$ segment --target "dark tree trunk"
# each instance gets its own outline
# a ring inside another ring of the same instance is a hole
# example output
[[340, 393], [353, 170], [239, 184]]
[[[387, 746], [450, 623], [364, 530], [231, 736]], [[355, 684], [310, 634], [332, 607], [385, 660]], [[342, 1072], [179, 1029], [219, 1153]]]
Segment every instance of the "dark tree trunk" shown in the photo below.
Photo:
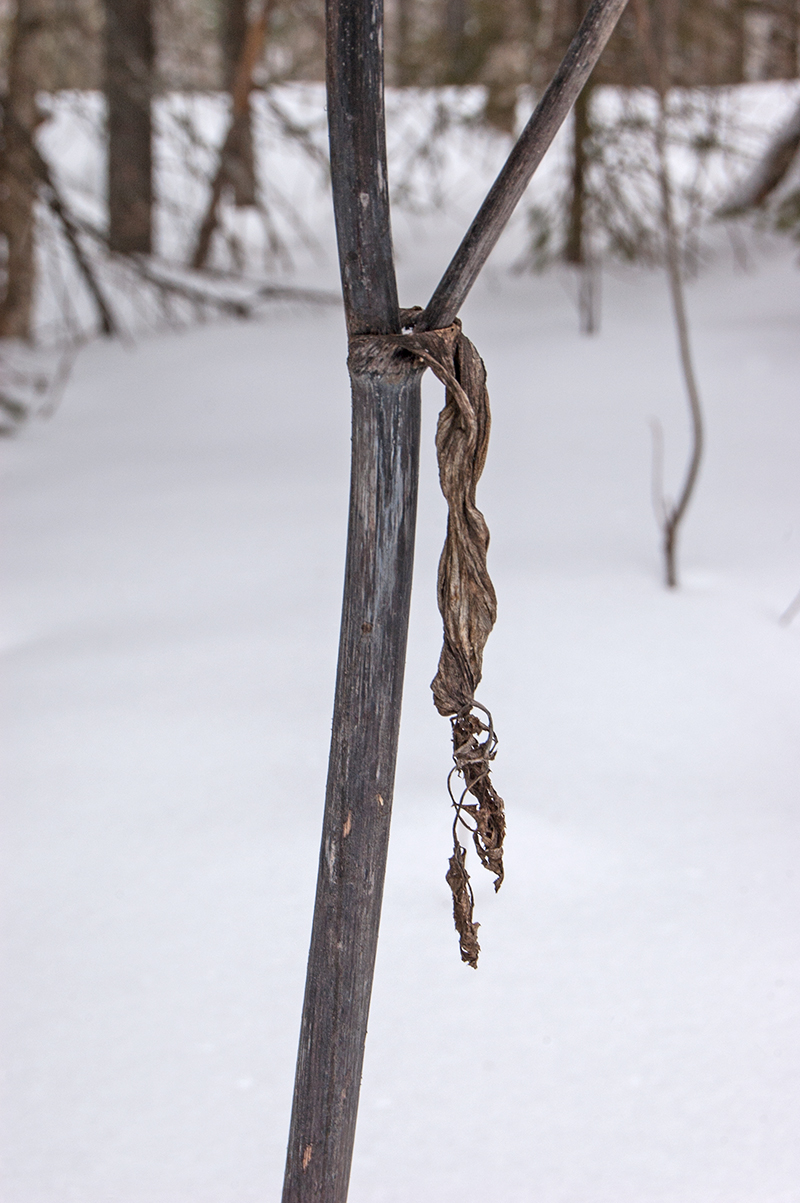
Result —
[[404, 671], [413, 561], [419, 448], [420, 370], [411, 364], [395, 381], [369, 375], [351, 375], [353, 408], [352, 483], [343, 615], [324, 823], [284, 1192], [284, 1203], [344, 1203], [347, 1196], [387, 854]]
[[153, 198], [151, 101], [153, 92], [155, 58], [151, 0], [105, 0], [106, 89], [108, 132], [108, 176], [109, 244], [112, 250], [124, 253], [150, 253], [152, 249], [152, 220]]
[[[283, 1198], [285, 1203], [343, 1203], [347, 1198], [389, 834], [411, 592], [418, 469], [421, 366], [409, 356], [392, 375], [367, 371], [351, 362], [353, 421], [350, 514], [339, 659], [324, 822]], [[400, 325], [390, 230], [384, 128], [381, 0], [329, 0], [327, 16], [328, 105], [334, 205], [347, 324], [350, 335], [399, 333]]]
[[[242, 116], [237, 126], [235, 141], [229, 154], [228, 171], [234, 202], [238, 208], [256, 205], [257, 195], [252, 115], [248, 96], [246, 112]], [[238, 69], [244, 49], [248, 26], [247, 13], [247, 0], [224, 0], [221, 45], [222, 51], [224, 86], [233, 99]]]
[[222, 0], [220, 30], [220, 39], [222, 56], [223, 86], [227, 92], [232, 93], [235, 81], [237, 67], [242, 51], [247, 30], [247, 0]]
[[[367, 370], [350, 360], [353, 415], [350, 513], [341, 633], [326, 804], [283, 1198], [285, 1203], [345, 1203], [348, 1188], [389, 835], [410, 603], [418, 477], [421, 365], [408, 355], [390, 373]], [[328, 0], [328, 103], [334, 204], [346, 316], [350, 336], [399, 333], [400, 328], [390, 229], [384, 129], [381, 0]]]
[[36, 103], [36, 43], [41, 21], [41, 14], [36, 0], [19, 0], [9, 48], [7, 112], [4, 116], [2, 135], [4, 144], [0, 168], [0, 232], [5, 238], [7, 255], [5, 291], [0, 306], [0, 337], [27, 339], [31, 338], [35, 289], [35, 215], [36, 181], [30, 152], [31, 142], [38, 119]]

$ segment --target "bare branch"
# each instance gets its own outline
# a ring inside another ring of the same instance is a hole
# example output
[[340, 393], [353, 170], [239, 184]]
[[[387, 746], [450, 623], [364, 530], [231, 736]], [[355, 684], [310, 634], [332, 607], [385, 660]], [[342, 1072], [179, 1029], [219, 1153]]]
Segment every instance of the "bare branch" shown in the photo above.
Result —
[[657, 96], [657, 109], [654, 133], [658, 179], [662, 202], [661, 213], [665, 242], [666, 264], [681, 366], [689, 405], [692, 434], [691, 453], [683, 486], [675, 503], [666, 507], [661, 524], [665, 565], [665, 582], [670, 589], [678, 586], [676, 544], [680, 525], [691, 499], [697, 480], [704, 447], [704, 430], [700, 396], [693, 365], [685, 301], [680, 242], [675, 218], [672, 185], [667, 157], [667, 110], [666, 97], [669, 81], [665, 64], [656, 54], [649, 9], [644, 0], [634, 0], [637, 33], [652, 86]]
[[628, 0], [593, 0], [560, 66], [511, 152], [415, 328], [419, 331], [442, 328], [452, 323], [484, 264], [498, 240], [536, 170], [593, 69]]
[[208, 204], [199, 228], [196, 245], [191, 258], [191, 266], [196, 269], [204, 267], [208, 257], [214, 232], [218, 223], [218, 211], [223, 189], [230, 179], [231, 170], [249, 111], [251, 93], [254, 87], [253, 74], [264, 48], [268, 22], [273, 0], [263, 0], [259, 13], [248, 26], [232, 90], [232, 107], [230, 124], [220, 151], [217, 168], [212, 181]]

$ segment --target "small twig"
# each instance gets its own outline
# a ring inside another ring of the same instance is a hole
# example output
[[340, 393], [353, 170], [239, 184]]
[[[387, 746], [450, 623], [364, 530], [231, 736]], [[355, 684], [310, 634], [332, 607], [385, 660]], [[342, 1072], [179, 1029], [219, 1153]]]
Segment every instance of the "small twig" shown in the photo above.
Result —
[[800, 105], [798, 105], [787, 122], [781, 127], [768, 146], [765, 152], [749, 176], [741, 182], [729, 199], [718, 208], [716, 216], [723, 219], [739, 216], [764, 204], [786, 176], [800, 150]]

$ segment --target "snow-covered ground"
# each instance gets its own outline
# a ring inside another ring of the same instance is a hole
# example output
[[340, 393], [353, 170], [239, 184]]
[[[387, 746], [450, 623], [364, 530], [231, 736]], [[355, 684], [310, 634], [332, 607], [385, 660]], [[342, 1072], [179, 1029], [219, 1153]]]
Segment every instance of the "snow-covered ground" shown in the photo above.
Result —
[[[668, 487], [675, 488], [686, 459], [686, 418], [663, 279], [656, 273], [607, 273], [601, 335], [579, 337], [568, 276], [516, 277], [490, 267], [465, 309], [465, 327], [487, 360], [494, 414], [493, 443], [479, 498], [493, 532], [490, 563], [501, 606], [481, 692], [502, 737], [494, 774], [509, 816], [507, 880], [497, 898], [475, 872], [483, 951], [477, 974], [460, 963], [447, 886], [449, 725], [434, 712], [428, 687], [439, 652], [434, 572], [445, 525], [432, 444], [440, 387], [427, 381], [418, 556], [393, 831], [350, 1203], [796, 1203], [800, 1198], [800, 626], [777, 623], [800, 585], [800, 276], [785, 245], [743, 271], [722, 259], [690, 287], [689, 305], [708, 426], [708, 453], [681, 547], [682, 589], [664, 591], [650, 501], [650, 416], [665, 424]], [[349, 420], [342, 314], [285, 307], [252, 324], [217, 324], [149, 338], [132, 347], [96, 342], [80, 355], [59, 410], [3, 446], [5, 515], [3, 962], [5, 1203], [258, 1203], [279, 1197], [312, 908], [331, 709], [347, 509]], [[400, 230], [402, 302], [424, 302], [449, 255], [448, 240], [434, 231], [415, 248]]]

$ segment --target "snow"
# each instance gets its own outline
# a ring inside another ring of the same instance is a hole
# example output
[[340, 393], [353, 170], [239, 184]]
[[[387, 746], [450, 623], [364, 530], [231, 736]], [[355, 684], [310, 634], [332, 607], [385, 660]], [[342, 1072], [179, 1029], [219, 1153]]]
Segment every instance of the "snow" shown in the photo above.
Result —
[[[487, 362], [495, 425], [479, 501], [493, 530], [489, 562], [501, 605], [479, 697], [492, 709], [501, 741], [494, 775], [510, 820], [506, 882], [497, 898], [475, 870], [483, 951], [477, 973], [460, 963], [447, 890], [449, 729], [429, 699], [440, 639], [434, 580], [444, 523], [432, 442], [441, 389], [427, 379], [418, 552], [393, 830], [351, 1189], [351, 1203], [478, 1203], [796, 1203], [800, 1178], [800, 951], [796, 918], [800, 901], [800, 625], [777, 622], [800, 586], [800, 293], [797, 270], [784, 244], [739, 269], [724, 257], [690, 286], [689, 308], [708, 429], [708, 452], [680, 548], [682, 589], [663, 589], [650, 498], [650, 417], [665, 425], [667, 489], [676, 490], [687, 454], [686, 418], [664, 281], [657, 272], [606, 272], [601, 334], [579, 337], [569, 275], [515, 276], [491, 265], [465, 309], [464, 326]], [[222, 323], [149, 337], [129, 346], [95, 341], [80, 354], [58, 411], [2, 447], [5, 504], [4, 1031], [4, 1203], [235, 1203], [279, 1197], [315, 879], [334, 675], [347, 508], [349, 417], [342, 313], [283, 307], [250, 324]], [[424, 238], [406, 216], [398, 222], [402, 302], [424, 302], [448, 257], [450, 231], [433, 219]]]

